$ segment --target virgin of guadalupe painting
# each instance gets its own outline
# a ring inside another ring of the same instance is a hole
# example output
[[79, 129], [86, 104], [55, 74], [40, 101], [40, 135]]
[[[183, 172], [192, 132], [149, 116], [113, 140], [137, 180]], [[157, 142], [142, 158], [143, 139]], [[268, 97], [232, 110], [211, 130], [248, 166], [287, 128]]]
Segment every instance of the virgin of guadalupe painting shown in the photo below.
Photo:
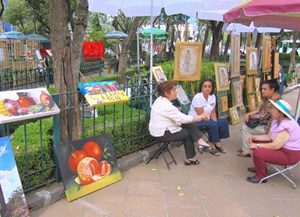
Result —
[[174, 80], [181, 81], [195, 81], [200, 80], [201, 76], [202, 51], [202, 43], [194, 42], [176, 42], [175, 53], [175, 61], [174, 76]]
[[242, 105], [243, 103], [242, 86], [241, 81], [233, 81], [233, 94], [234, 98], [233, 96], [235, 106], [237, 106], [237, 107]]
[[217, 91], [220, 91], [229, 90], [229, 78], [226, 66], [226, 64], [214, 64], [216, 77]]
[[247, 51], [246, 58], [246, 73], [249, 75], [253, 75], [257, 73], [257, 68], [258, 64], [257, 57], [257, 48], [247, 48], [246, 51]]
[[240, 33], [232, 32], [231, 35], [231, 46], [230, 63], [230, 77], [236, 77], [240, 76]]
[[269, 36], [264, 36], [263, 39], [263, 46], [262, 50], [263, 54], [262, 65], [262, 71], [263, 73], [270, 72], [271, 70], [271, 37]]

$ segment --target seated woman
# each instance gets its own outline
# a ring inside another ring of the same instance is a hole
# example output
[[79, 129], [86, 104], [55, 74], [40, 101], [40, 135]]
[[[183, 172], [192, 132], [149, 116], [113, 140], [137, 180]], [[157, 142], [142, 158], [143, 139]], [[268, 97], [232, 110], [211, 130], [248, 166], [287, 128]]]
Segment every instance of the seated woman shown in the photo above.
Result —
[[157, 86], [158, 97], [153, 104], [151, 108], [149, 127], [150, 134], [154, 137], [159, 141], [166, 142], [170, 142], [183, 141], [186, 156], [185, 165], [196, 165], [200, 163], [195, 157], [196, 154], [194, 146], [194, 142], [197, 142], [197, 145], [201, 144], [205, 141], [201, 140], [202, 134], [198, 129], [193, 123], [194, 122], [199, 121], [207, 117], [209, 113], [204, 113], [201, 115], [194, 116], [186, 115], [180, 112], [177, 107], [174, 106], [171, 101], [175, 100], [177, 98], [176, 83], [175, 81], [170, 80], [159, 83]]
[[[268, 163], [282, 165], [292, 165], [296, 163], [300, 160], [300, 128], [298, 124], [292, 117], [290, 113], [291, 107], [286, 101], [280, 100], [276, 102], [269, 100], [272, 105], [271, 111], [271, 115], [273, 119], [271, 125], [270, 134], [262, 135], [248, 136], [247, 139], [250, 149], [253, 150], [253, 156], [254, 168], [248, 168], [248, 171], [255, 172], [255, 176], [249, 177], [248, 176], [246, 180], [252, 183], [259, 183], [261, 179], [266, 176], [266, 164]], [[265, 143], [257, 143], [260, 141], [270, 141]], [[262, 181], [266, 182], [267, 180]]]
[[[263, 102], [261, 106], [256, 110], [251, 112], [244, 115], [244, 123], [245, 123], [242, 128], [242, 149], [238, 150], [237, 156], [242, 157], [251, 157], [251, 156], [248, 144], [246, 138], [250, 135], [255, 135], [268, 134], [268, 133], [270, 129], [272, 120], [271, 113], [272, 104], [270, 103], [269, 99], [276, 101], [280, 99], [280, 95], [276, 92], [279, 90], [279, 86], [276, 80], [265, 80], [261, 85], [261, 93], [262, 91]], [[260, 124], [254, 128], [249, 128], [246, 124], [249, 120], [249, 118], [257, 118], [260, 120]]]
[[206, 148], [199, 147], [199, 148], [216, 156], [220, 156], [219, 152], [224, 153], [226, 152], [221, 145], [220, 139], [227, 138], [229, 137], [229, 132], [228, 121], [225, 119], [218, 119], [216, 113], [216, 97], [214, 94], [214, 82], [210, 79], [204, 79], [200, 85], [200, 91], [194, 97], [191, 104], [189, 113], [187, 114], [194, 116], [203, 114], [205, 112], [209, 112], [211, 115], [195, 123], [197, 127], [201, 128], [204, 127], [208, 130], [209, 139], [209, 143], [211, 147], [210, 149]]

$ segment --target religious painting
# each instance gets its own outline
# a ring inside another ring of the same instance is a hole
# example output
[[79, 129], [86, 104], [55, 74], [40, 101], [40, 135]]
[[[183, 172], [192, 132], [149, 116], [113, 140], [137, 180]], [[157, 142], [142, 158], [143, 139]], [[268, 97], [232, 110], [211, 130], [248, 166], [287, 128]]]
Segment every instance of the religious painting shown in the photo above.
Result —
[[261, 105], [263, 101], [262, 102], [261, 92], [256, 92], [255, 94], [257, 105], [260, 106]]
[[164, 71], [163, 71], [161, 66], [156, 66], [152, 68], [154, 77], [157, 82], [160, 82], [167, 81], [167, 79], [164, 73]]
[[274, 60], [273, 73], [273, 77], [274, 79], [278, 79], [279, 75], [279, 54], [277, 51], [274, 55]]
[[254, 81], [255, 92], [260, 92], [260, 88], [261, 78], [260, 77], [256, 77], [255, 76]]
[[248, 75], [252, 75], [257, 74], [258, 64], [257, 52], [257, 48], [247, 48], [246, 51], [247, 51], [246, 58], [246, 72]]
[[217, 87], [217, 91], [220, 91], [229, 90], [229, 78], [227, 69], [226, 64], [214, 64], [215, 69], [216, 81]]
[[233, 97], [234, 105], [237, 106], [241, 106], [243, 103], [243, 92], [242, 88], [241, 81], [234, 81], [232, 82], [233, 88]]
[[202, 51], [202, 48], [203, 44], [198, 42], [181, 42], [177, 41], [176, 43], [175, 52], [175, 61], [174, 76], [174, 80], [181, 81], [196, 81], [200, 80], [201, 76]]
[[190, 100], [188, 96], [182, 86], [183, 85], [177, 85], [177, 98], [181, 106], [182, 105], [186, 105], [190, 103]]
[[229, 115], [231, 124], [235, 125], [236, 124], [240, 123], [240, 120], [238, 112], [237, 107], [234, 106], [234, 107], [229, 108]]
[[2, 137], [0, 140], [0, 200], [0, 216], [6, 217], [7, 216], [16, 216], [29, 217], [29, 212], [27, 204], [20, 177], [14, 156], [9, 137]]
[[114, 148], [111, 143], [109, 134], [104, 133], [98, 136], [83, 139], [55, 146], [55, 150], [58, 158], [58, 164], [65, 189], [65, 193], [68, 201], [71, 201], [105, 187], [121, 180], [122, 178], [116, 158]]
[[242, 90], [244, 90], [245, 78], [244, 74], [243, 76], [240, 76], [241, 86], [242, 84]]
[[224, 96], [220, 98], [221, 104], [221, 112], [225, 112], [228, 111], [228, 97], [226, 96]]
[[264, 36], [263, 38], [262, 57], [262, 71], [263, 73], [270, 72], [271, 70], [271, 37], [269, 36]]
[[248, 103], [248, 107], [249, 111], [252, 111], [256, 109], [256, 104], [255, 95], [251, 94], [252, 95], [248, 95], [247, 99]]
[[231, 78], [240, 76], [240, 33], [232, 32], [231, 35], [231, 45], [230, 62], [230, 76]]
[[246, 93], [250, 94], [248, 93], [253, 93], [254, 91], [254, 77], [252, 76], [248, 76], [246, 79]]

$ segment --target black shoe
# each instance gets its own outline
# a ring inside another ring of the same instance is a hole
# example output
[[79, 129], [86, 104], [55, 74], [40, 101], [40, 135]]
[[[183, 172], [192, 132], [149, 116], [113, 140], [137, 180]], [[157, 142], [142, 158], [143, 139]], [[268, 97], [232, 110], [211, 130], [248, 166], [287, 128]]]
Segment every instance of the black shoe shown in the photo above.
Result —
[[[254, 175], [253, 177], [247, 177], [246, 180], [251, 183], [255, 183], [255, 184], [259, 183], [261, 179], [257, 179]], [[266, 183], [267, 181], [268, 180], [263, 180], [262, 183]]]
[[251, 167], [247, 168], [248, 171], [252, 173], [255, 173], [255, 167]]

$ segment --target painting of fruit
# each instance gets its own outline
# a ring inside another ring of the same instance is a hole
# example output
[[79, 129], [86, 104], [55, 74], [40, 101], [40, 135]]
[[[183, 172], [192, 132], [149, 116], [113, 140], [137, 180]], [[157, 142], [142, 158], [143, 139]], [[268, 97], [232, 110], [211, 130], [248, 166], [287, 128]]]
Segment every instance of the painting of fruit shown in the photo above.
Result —
[[58, 163], [62, 179], [65, 187], [65, 191], [68, 202], [69, 201], [76, 199], [97, 190], [116, 182], [122, 179], [115, 155], [114, 149], [111, 143], [109, 134], [100, 134], [102, 135], [89, 138], [85, 138], [80, 140], [58, 145], [55, 149], [56, 154], [58, 159]]
[[20, 90], [0, 92], [0, 124], [7, 123], [34, 118], [53, 115], [58, 114], [60, 111], [58, 107], [55, 103], [51, 96], [48, 92], [46, 88], [37, 88], [33, 89], [27, 89], [20, 91]]

